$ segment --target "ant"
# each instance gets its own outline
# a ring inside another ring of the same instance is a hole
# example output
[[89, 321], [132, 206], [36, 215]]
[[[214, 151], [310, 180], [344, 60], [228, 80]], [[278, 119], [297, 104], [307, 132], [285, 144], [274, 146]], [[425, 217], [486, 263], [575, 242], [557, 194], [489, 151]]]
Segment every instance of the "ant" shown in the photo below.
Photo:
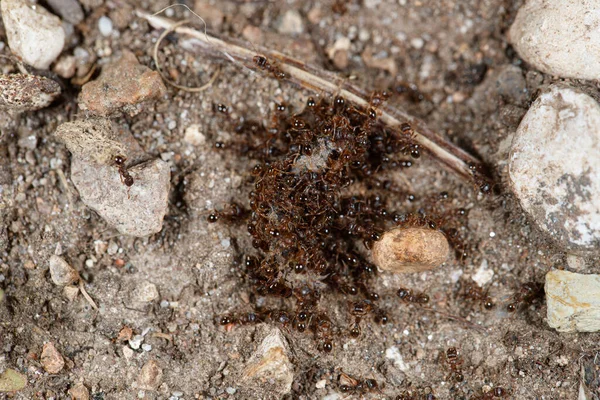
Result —
[[338, 377], [338, 384], [340, 391], [344, 393], [357, 394], [364, 394], [375, 391], [380, 392], [379, 385], [375, 379], [365, 379], [363, 380], [354, 378], [347, 374], [342, 371]]
[[452, 376], [457, 382], [461, 382], [464, 380], [464, 376], [461, 371], [461, 367], [464, 361], [459, 355], [459, 353], [456, 347], [451, 347], [446, 350], [445, 359], [451, 371]]
[[286, 79], [286, 74], [282, 70], [276, 66], [270, 63], [266, 57], [261, 55], [256, 55], [253, 60], [257, 67], [270, 73], [278, 80]]
[[518, 309], [521, 304], [530, 304], [540, 296], [541, 291], [539, 285], [534, 282], [528, 282], [523, 284], [522, 284], [521, 288], [512, 296], [512, 302], [507, 305], [507, 311], [512, 313]]
[[231, 223], [242, 221], [248, 212], [245, 208], [238, 204], [234, 202], [232, 202], [224, 209], [220, 211], [215, 210], [207, 217], [208, 223], [214, 223], [221, 219]]
[[425, 304], [429, 302], [429, 296], [424, 293], [419, 293], [413, 294], [412, 289], [400, 288], [397, 292], [397, 296], [402, 300], [409, 303]]
[[507, 394], [506, 390], [501, 387], [497, 387], [492, 390], [484, 393], [480, 396], [476, 396], [471, 400], [492, 400], [496, 398], [501, 398], [506, 396]]
[[117, 155], [112, 158], [117, 167], [120, 175], [121, 182], [128, 187], [128, 200], [130, 197], [129, 193], [130, 187], [134, 184], [134, 180], [125, 167], [126, 157], [121, 155]]
[[465, 292], [461, 295], [465, 298], [482, 303], [486, 310], [491, 310], [495, 305], [492, 300], [490, 296], [487, 295], [487, 292], [484, 293], [481, 287], [471, 283], [470, 283], [465, 286], [464, 291]]

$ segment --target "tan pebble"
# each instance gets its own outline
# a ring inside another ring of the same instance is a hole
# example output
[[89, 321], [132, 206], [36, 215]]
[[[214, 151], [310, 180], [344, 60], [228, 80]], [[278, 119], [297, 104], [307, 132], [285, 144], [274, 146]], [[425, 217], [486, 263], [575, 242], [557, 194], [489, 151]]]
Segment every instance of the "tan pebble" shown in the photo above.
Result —
[[71, 400], [89, 400], [89, 392], [87, 388], [82, 384], [80, 383], [69, 389], [68, 393], [71, 397]]
[[161, 383], [163, 374], [162, 370], [156, 361], [150, 360], [143, 366], [140, 374], [138, 377], [138, 388], [145, 390], [156, 390]]
[[63, 295], [70, 301], [74, 301], [77, 296], [79, 292], [79, 288], [75, 286], [72, 286], [68, 285], [63, 288]]
[[48, 373], [55, 374], [59, 372], [64, 368], [65, 362], [62, 356], [51, 342], [44, 344], [41, 356], [41, 362], [43, 367]]
[[449, 251], [449, 245], [447, 240], [443, 233], [436, 230], [425, 228], [396, 228], [384, 233], [381, 239], [374, 244], [372, 250], [373, 261], [380, 269], [396, 273], [415, 272], [425, 271], [435, 268], [445, 262], [448, 257]]
[[63, 286], [71, 284], [76, 282], [79, 280], [79, 276], [76, 270], [69, 265], [62, 257], [56, 255], [52, 255], [50, 259], [49, 264], [50, 273], [52, 280], [56, 285]]

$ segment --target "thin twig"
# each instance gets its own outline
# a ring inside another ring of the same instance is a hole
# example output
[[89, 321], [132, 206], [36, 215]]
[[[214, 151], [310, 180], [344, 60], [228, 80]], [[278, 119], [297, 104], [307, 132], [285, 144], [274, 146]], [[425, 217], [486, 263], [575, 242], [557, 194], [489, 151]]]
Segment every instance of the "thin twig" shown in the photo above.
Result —
[[83, 296], [90, 305], [96, 310], [98, 310], [98, 307], [94, 301], [85, 289], [83, 280], [80, 280], [79, 283], [79, 288]]
[[[242, 64], [245, 68], [258, 69], [253, 62], [254, 55], [260, 54], [272, 60], [276, 60], [278, 68], [286, 74], [286, 80], [318, 93], [325, 93], [329, 95], [339, 95], [362, 107], [369, 107], [369, 94], [362, 89], [355, 86], [331, 72], [308, 65], [301, 61], [285, 55], [279, 52], [259, 47], [251, 49], [245, 44], [238, 40], [230, 38], [223, 40], [188, 27], [182, 26], [175, 27], [177, 22], [139, 10], [135, 11], [139, 17], [145, 19], [156, 29], [167, 29], [193, 38], [193, 48], [188, 49], [201, 52], [216, 57], [229, 59], [231, 61]], [[470, 165], [479, 165], [478, 160], [451, 142], [432, 131], [424, 122], [399, 109], [386, 105], [379, 107], [381, 121], [391, 127], [399, 127], [401, 123], [408, 122], [415, 133], [415, 141], [440, 161], [458, 174], [471, 180], [473, 175]]]

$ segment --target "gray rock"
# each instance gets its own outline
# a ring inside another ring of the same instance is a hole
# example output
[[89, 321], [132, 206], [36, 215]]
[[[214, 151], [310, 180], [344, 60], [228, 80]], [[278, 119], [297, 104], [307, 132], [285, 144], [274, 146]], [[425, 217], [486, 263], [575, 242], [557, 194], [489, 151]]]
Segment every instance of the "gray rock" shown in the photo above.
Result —
[[514, 22], [509, 31], [509, 39], [520, 56], [539, 70], [546, 73], [566, 77], [584, 79], [600, 79], [600, 17], [598, 1], [530, 0], [519, 9]]
[[559, 270], [547, 272], [545, 286], [547, 306], [547, 320], [550, 327], [562, 332], [595, 332], [600, 331], [600, 275], [592, 275], [580, 274]]
[[8, 110], [16, 112], [21, 112], [37, 110], [46, 107], [51, 104], [54, 99], [60, 95], [61, 89], [58, 83], [51, 79], [40, 76], [21, 74], [12, 74], [8, 75], [0, 75], [0, 110]]
[[47, 4], [58, 14], [66, 21], [70, 23], [75, 25], [83, 21], [84, 15], [82, 8], [78, 0], [47, 0]]
[[280, 398], [291, 391], [294, 376], [293, 371], [293, 365], [290, 361], [287, 355], [289, 351], [287, 343], [280, 330], [274, 327], [269, 334], [265, 337], [258, 348], [253, 354], [249, 360], [243, 372], [242, 380], [249, 388], [254, 388]]
[[[162, 228], [163, 219], [168, 209], [168, 195], [170, 187], [170, 169], [167, 163], [159, 159], [149, 160], [128, 130], [121, 129], [105, 119], [89, 119], [61, 124], [55, 133], [58, 139], [64, 142], [72, 154], [71, 171], [71, 179], [78, 190], [83, 202], [98, 213], [110, 225], [114, 227], [122, 234], [140, 237], [146, 236], [159, 232]], [[125, 185], [113, 158], [118, 155], [126, 157], [126, 170], [133, 179], [133, 185], [129, 186]]]
[[521, 122], [513, 140], [509, 164], [509, 174], [513, 189], [523, 208], [543, 231], [547, 232], [564, 250], [577, 253], [598, 253], [600, 249], [600, 156], [600, 106], [590, 97], [573, 89], [554, 85], [535, 101]]
[[62, 21], [38, 4], [33, 5], [24, 0], [1, 0], [0, 7], [10, 50], [26, 63], [38, 69], [47, 69], [50, 65], [62, 52], [65, 42], [65, 32], [62, 25]]

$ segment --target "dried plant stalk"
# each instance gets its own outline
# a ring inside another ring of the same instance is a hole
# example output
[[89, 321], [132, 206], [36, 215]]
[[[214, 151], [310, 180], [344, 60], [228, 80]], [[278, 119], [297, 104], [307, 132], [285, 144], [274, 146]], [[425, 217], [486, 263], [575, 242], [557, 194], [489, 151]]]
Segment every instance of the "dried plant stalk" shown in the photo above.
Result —
[[[183, 26], [176, 26], [178, 22], [137, 10], [136, 12], [139, 17], [147, 20], [153, 28], [172, 30], [177, 33], [189, 36], [195, 40], [187, 42], [186, 49], [241, 63], [245, 68], [258, 69], [252, 59], [258, 54], [262, 55], [275, 62], [278, 68], [286, 74], [286, 80], [318, 93], [325, 93], [329, 95], [339, 95], [362, 107], [369, 108], [369, 94], [333, 73], [325, 70], [308, 65], [303, 62], [276, 51], [254, 46], [250, 49], [247, 45], [236, 39], [228, 38], [224, 40], [195, 29]], [[422, 121], [401, 110], [385, 104], [379, 107], [381, 121], [391, 127], [399, 127], [401, 123], [408, 122], [413, 128], [415, 135], [415, 141], [441, 162], [459, 175], [473, 180], [474, 175], [473, 170], [470, 166], [479, 164], [478, 160], [451, 142], [434, 132]]]

